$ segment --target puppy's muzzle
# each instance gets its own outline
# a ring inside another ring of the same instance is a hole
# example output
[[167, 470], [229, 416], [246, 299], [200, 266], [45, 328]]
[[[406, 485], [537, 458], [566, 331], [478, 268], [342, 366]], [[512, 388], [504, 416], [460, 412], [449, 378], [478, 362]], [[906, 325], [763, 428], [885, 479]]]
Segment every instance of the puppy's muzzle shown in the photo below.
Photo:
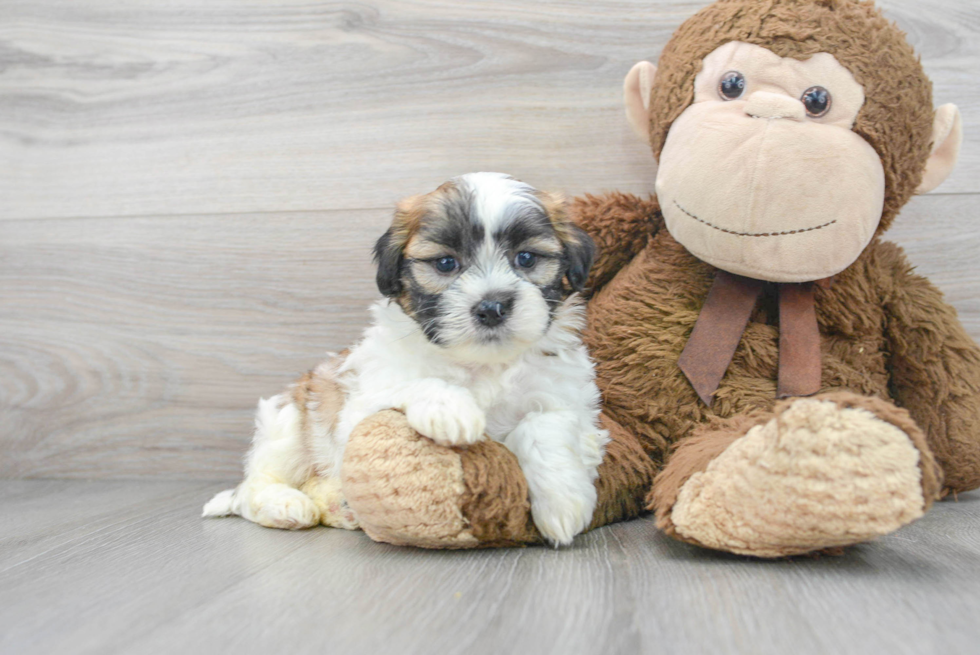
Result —
[[491, 328], [495, 327], [503, 323], [511, 312], [514, 302], [514, 296], [489, 296], [485, 298], [473, 307], [473, 314], [477, 321], [483, 326]]

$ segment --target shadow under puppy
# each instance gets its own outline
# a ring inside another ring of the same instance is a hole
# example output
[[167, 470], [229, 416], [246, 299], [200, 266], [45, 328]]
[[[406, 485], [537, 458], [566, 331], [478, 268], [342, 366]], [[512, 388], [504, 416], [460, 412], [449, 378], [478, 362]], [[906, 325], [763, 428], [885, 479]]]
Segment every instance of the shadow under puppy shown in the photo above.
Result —
[[594, 482], [609, 434], [598, 427], [599, 399], [592, 363], [579, 335], [584, 325], [584, 308], [579, 296], [595, 254], [592, 240], [568, 219], [562, 199], [498, 173], [476, 173], [454, 178], [430, 193], [399, 202], [392, 225], [374, 246], [379, 290], [387, 297], [371, 306], [373, 322], [358, 345], [327, 360], [282, 394], [259, 402], [254, 440], [246, 460], [244, 481], [235, 489], [220, 492], [204, 507], [204, 516], [239, 515], [267, 527], [298, 529], [319, 524], [355, 529], [358, 519], [346, 506], [340, 480], [344, 449], [351, 432], [363, 419], [385, 409], [401, 410], [414, 430], [442, 445], [465, 446], [488, 437], [502, 443], [515, 454], [528, 484], [533, 521], [544, 537], [554, 544], [567, 544], [590, 524], [596, 501]]

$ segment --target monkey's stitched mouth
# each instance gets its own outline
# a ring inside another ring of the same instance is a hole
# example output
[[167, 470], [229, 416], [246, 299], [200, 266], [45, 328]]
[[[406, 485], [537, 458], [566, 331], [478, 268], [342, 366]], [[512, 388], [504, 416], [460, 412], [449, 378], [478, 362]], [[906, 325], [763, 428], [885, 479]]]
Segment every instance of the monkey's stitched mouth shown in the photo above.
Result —
[[802, 233], [821, 229], [836, 223], [836, 219], [820, 225], [811, 227], [794, 230], [778, 232], [757, 233], [739, 232], [720, 227], [702, 219], [687, 210], [674, 200], [675, 206], [688, 216], [697, 221], [712, 228], [722, 232], [738, 236], [757, 237], [768, 237], [789, 235]]

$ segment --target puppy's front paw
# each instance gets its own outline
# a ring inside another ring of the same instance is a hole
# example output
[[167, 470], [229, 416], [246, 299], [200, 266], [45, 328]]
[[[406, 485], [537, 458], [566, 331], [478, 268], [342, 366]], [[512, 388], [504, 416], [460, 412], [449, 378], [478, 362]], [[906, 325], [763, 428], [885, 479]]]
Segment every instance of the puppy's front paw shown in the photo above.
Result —
[[467, 390], [447, 384], [443, 387], [439, 388], [429, 397], [417, 399], [405, 408], [406, 417], [412, 428], [441, 445], [449, 446], [473, 444], [483, 439], [486, 423], [485, 413], [477, 404], [471, 393]]
[[536, 526], [546, 540], [557, 546], [571, 544], [575, 536], [583, 531], [590, 525], [597, 500], [595, 487], [589, 479], [583, 478], [579, 484], [562, 488], [537, 489], [531, 493], [531, 513]]

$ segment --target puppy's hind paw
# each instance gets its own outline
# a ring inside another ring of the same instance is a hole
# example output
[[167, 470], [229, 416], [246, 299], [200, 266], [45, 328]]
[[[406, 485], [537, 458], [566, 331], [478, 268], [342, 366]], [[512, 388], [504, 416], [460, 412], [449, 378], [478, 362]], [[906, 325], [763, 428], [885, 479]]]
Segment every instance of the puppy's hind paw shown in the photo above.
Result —
[[252, 520], [266, 527], [284, 529], [302, 529], [314, 526], [320, 522], [320, 513], [314, 502], [307, 496], [298, 490], [280, 485], [274, 485], [256, 494], [252, 501]]
[[350, 530], [355, 530], [359, 528], [358, 520], [349, 506], [343, 494], [340, 479], [336, 477], [320, 477], [314, 476], [305, 483], [301, 489], [314, 503], [319, 511], [320, 521], [323, 525]]

